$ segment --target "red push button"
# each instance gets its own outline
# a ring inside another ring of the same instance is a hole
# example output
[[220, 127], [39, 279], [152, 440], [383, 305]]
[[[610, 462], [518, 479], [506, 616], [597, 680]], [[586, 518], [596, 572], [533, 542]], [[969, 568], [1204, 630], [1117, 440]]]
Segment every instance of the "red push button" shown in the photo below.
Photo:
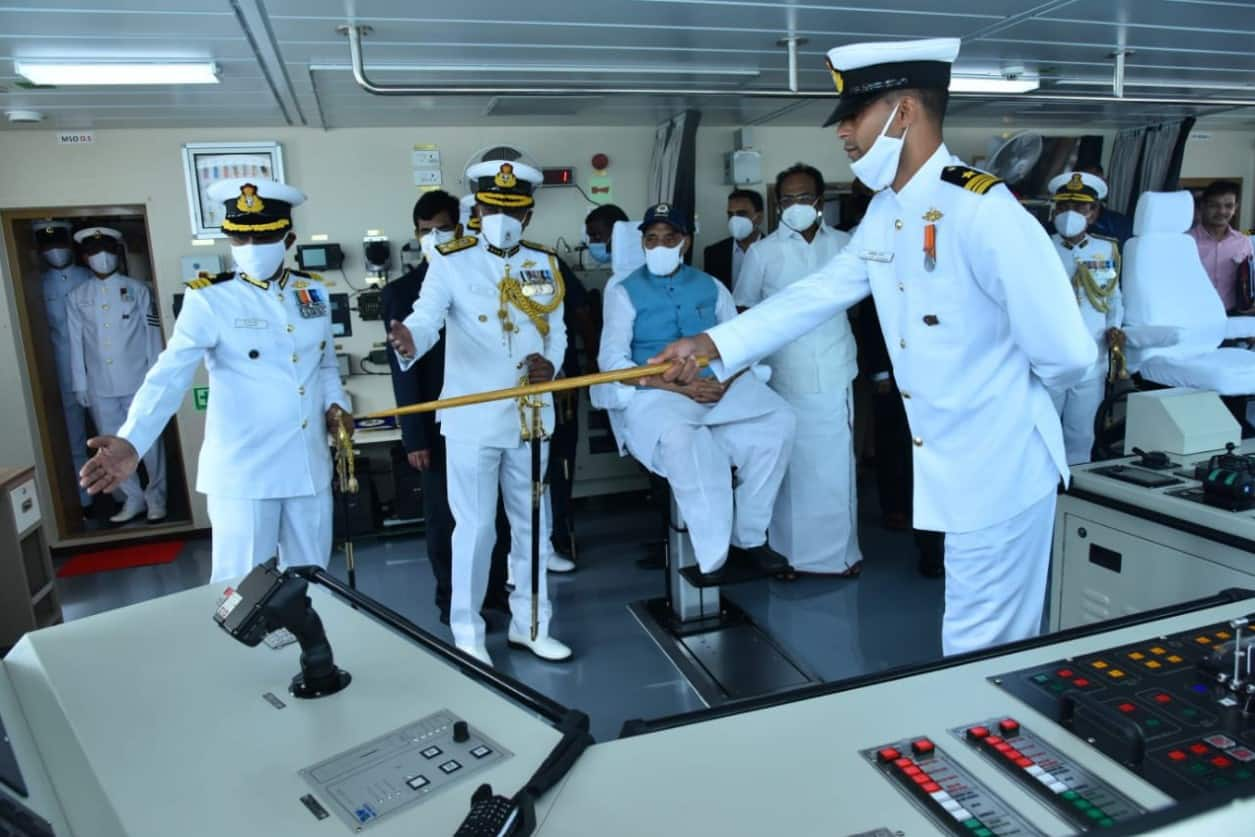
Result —
[[911, 759], [903, 757], [898, 759], [894, 761], [894, 765], [900, 769], [904, 769], [914, 765]]
[[1178, 762], [1186, 760], [1188, 757], [1184, 751], [1178, 750], [1174, 750], [1167, 753], [1170, 760]]
[[903, 769], [903, 773], [909, 776], [913, 777], [919, 775], [923, 772], [919, 767], [913, 765], [907, 767]]
[[1000, 741], [999, 743], [994, 746], [994, 749], [1001, 753], [1006, 753], [1011, 751], [1012, 747], [1004, 741]]
[[1218, 756], [1210, 760], [1213, 766], [1223, 769], [1231, 767], [1233, 763], [1230, 759], [1223, 756]]
[[983, 742], [988, 746], [993, 747], [997, 747], [998, 744], [1004, 743], [1002, 738], [994, 735], [989, 735]]
[[1172, 697], [1165, 693], [1159, 693], [1154, 696], [1155, 701], [1160, 704], [1167, 704], [1172, 702]]
[[1206, 755], [1209, 751], [1208, 745], [1201, 743], [1197, 743], [1190, 746], [1190, 751], [1197, 755]]
[[1022, 757], [1016, 760], [1017, 766], [1026, 769], [1033, 766], [1034, 762], [1030, 759], [1026, 757]]
[[1078, 688], [1087, 688], [1090, 684], [1090, 680], [1083, 678], [1078, 678], [1073, 681], [1073, 685]]
[[931, 782], [921, 786], [923, 791], [930, 794], [937, 793], [941, 790], [940, 786], [935, 783]]
[[890, 747], [879, 750], [878, 755], [878, 760], [883, 764], [887, 764], [900, 758], [901, 754], [897, 749]]
[[1023, 754], [1019, 751], [1013, 748], [1004, 752], [1003, 755], [1005, 756], [1010, 760], [1017, 760], [1023, 757]]
[[967, 737], [971, 740], [978, 740], [987, 738], [990, 734], [988, 728], [981, 726], [976, 726], [968, 729], [967, 732]]
[[1020, 724], [1011, 718], [1000, 720], [999, 727], [1004, 736], [1012, 736], [1017, 735], [1020, 730]]
[[1074, 676], [1074, 672], [1069, 669], [1065, 668], [1057, 671], [1056, 674], [1060, 677], [1065, 679], [1069, 679]]
[[1117, 708], [1120, 711], [1127, 714], [1135, 712], [1137, 708], [1134, 704], [1127, 702], [1118, 705]]
[[930, 755], [935, 751], [935, 745], [929, 739], [923, 738], [912, 743], [912, 751], [918, 756]]
[[912, 781], [918, 785], [924, 785], [932, 782], [931, 777], [924, 773], [919, 773], [921, 774], [911, 776]]

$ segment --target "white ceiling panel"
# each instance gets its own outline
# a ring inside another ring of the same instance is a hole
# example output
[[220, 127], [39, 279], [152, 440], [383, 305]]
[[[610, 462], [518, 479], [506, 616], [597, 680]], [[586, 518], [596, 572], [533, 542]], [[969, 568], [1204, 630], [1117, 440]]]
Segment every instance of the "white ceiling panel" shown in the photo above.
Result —
[[[934, 36], [959, 36], [965, 41], [956, 69], [959, 73], [997, 73], [1012, 65], [1042, 74], [1042, 93], [1108, 97], [1117, 45], [1127, 46], [1126, 91], [1129, 95], [1198, 99], [1190, 105], [1046, 101], [1031, 95], [997, 100], [955, 99], [952, 115], [955, 122], [1005, 124], [1031, 119], [1034, 124], [1121, 127], [1198, 114], [1227, 127], [1255, 125], [1255, 107], [1219, 112], [1205, 98], [1255, 98], [1255, 0], [969, 0], [890, 0], [843, 2], [756, 0], [528, 0], [477, 0], [469, 5], [380, 0], [0, 0], [0, 109], [43, 109], [50, 124], [81, 126], [251, 124], [337, 128], [375, 125], [652, 124], [685, 107], [699, 107], [705, 124], [819, 124], [833, 105], [827, 99], [739, 97], [737, 91], [783, 90], [788, 84], [787, 54], [777, 41], [788, 34], [808, 39], [799, 51], [799, 84], [802, 92], [829, 92], [824, 50], [853, 41]], [[23, 89], [11, 62], [21, 59], [71, 58], [80, 60], [211, 59], [220, 64], [222, 84], [203, 89], [113, 88]], [[483, 87], [483, 96], [380, 97], [361, 91], [349, 71], [348, 43], [335, 27], [350, 21], [374, 27], [364, 44], [367, 73], [376, 83]], [[512, 101], [509, 117], [488, 113], [493, 90], [524, 85], [583, 89], [588, 98], [559, 116], [549, 107]], [[598, 88], [645, 87], [665, 91], [653, 96], [605, 96]], [[691, 89], [728, 90], [730, 95], [691, 97]]]

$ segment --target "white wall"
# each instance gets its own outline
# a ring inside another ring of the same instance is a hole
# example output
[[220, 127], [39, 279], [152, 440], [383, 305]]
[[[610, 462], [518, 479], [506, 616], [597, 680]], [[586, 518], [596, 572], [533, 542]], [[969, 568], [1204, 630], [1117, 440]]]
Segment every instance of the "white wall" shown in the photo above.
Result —
[[[304, 243], [312, 233], [325, 233], [345, 248], [350, 279], [361, 286], [361, 238], [369, 228], [383, 230], [397, 247], [411, 236], [411, 208], [417, 196], [410, 175], [410, 152], [414, 144], [433, 143], [441, 150], [446, 189], [460, 194], [458, 176], [467, 157], [487, 144], [509, 142], [526, 148], [544, 165], [573, 165], [584, 181], [592, 154], [604, 152], [611, 158], [615, 201], [634, 216], [642, 212], [646, 193], [643, 176], [652, 153], [654, 128], [523, 128], [511, 132], [464, 128], [350, 129], [327, 132], [306, 129], [98, 130], [94, 146], [56, 146], [52, 130], [0, 131], [0, 208], [138, 203], [147, 207], [160, 300], [167, 333], [172, 325], [172, 295], [181, 291], [180, 256], [202, 255], [211, 248], [192, 248], [180, 150], [184, 142], [272, 139], [282, 142], [288, 181], [307, 192], [311, 202], [295, 211], [296, 229]], [[10, 281], [0, 282], [0, 388], [0, 464], [20, 465], [36, 461], [38, 446], [30, 428], [33, 418], [10, 300]], [[831, 181], [851, 180], [848, 163], [832, 130], [806, 127], [757, 127], [755, 142], [763, 153], [763, 176], [771, 182], [776, 172], [800, 160], [818, 166]], [[1255, 187], [1255, 146], [1249, 133], [1212, 131], [1209, 139], [1189, 143], [1183, 173], [1187, 176], [1242, 176], [1246, 182], [1243, 219], [1250, 219]], [[732, 148], [732, 128], [703, 128], [698, 133], [698, 214], [702, 229], [695, 243], [697, 249], [726, 236], [722, 154]], [[544, 189], [528, 237], [551, 244], [561, 235], [574, 243], [582, 232], [582, 220], [589, 206], [574, 189]], [[392, 405], [387, 377], [353, 377], [349, 385], [359, 413]], [[961, 127], [947, 132], [950, 149], [967, 160], [984, 155], [996, 129]], [[189, 398], [179, 416], [185, 460], [194, 482], [196, 458], [202, 437], [203, 415], [194, 411]], [[354, 334], [341, 347], [358, 357], [382, 338], [382, 324], [354, 322]], [[203, 502], [194, 494], [195, 524], [207, 526]], [[230, 261], [224, 242], [212, 248]], [[348, 290], [335, 273], [336, 291]]]

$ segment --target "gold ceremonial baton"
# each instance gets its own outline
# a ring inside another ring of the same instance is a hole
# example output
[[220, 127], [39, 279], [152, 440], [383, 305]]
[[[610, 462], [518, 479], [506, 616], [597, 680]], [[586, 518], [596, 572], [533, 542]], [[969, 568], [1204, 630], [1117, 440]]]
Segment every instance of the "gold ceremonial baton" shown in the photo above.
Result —
[[[524, 385], [426, 402], [373, 413], [357, 417], [361, 419], [372, 419], [423, 413], [506, 399], [514, 399], [547, 393], [571, 390], [602, 384], [624, 382], [662, 374], [673, 366], [670, 362], [567, 378], [561, 378], [545, 383]], [[705, 368], [710, 361], [704, 357], [697, 357], [698, 368]]]

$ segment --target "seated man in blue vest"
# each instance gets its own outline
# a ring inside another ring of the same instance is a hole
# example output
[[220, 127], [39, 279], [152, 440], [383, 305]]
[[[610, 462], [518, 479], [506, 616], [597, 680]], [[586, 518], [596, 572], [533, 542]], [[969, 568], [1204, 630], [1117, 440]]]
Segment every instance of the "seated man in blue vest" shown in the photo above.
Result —
[[[622, 445], [649, 470], [666, 479], [688, 527], [697, 563], [707, 583], [718, 583], [730, 549], [741, 551], [762, 570], [772, 572], [788, 570], [787, 560], [767, 545], [767, 528], [792, 449], [795, 420], [791, 407], [754, 374], [757, 369], [723, 384], [706, 374], [688, 385], [674, 385], [655, 377], [642, 380], [640, 387], [623, 387], [624, 397], [620, 398]], [[665, 202], [649, 208], [641, 225], [646, 264], [606, 290], [599, 364], [603, 372], [639, 366], [673, 340], [701, 332], [737, 315], [731, 292], [709, 275], [682, 262], [692, 243], [687, 213]], [[736, 466], [736, 486], [730, 475]]]

